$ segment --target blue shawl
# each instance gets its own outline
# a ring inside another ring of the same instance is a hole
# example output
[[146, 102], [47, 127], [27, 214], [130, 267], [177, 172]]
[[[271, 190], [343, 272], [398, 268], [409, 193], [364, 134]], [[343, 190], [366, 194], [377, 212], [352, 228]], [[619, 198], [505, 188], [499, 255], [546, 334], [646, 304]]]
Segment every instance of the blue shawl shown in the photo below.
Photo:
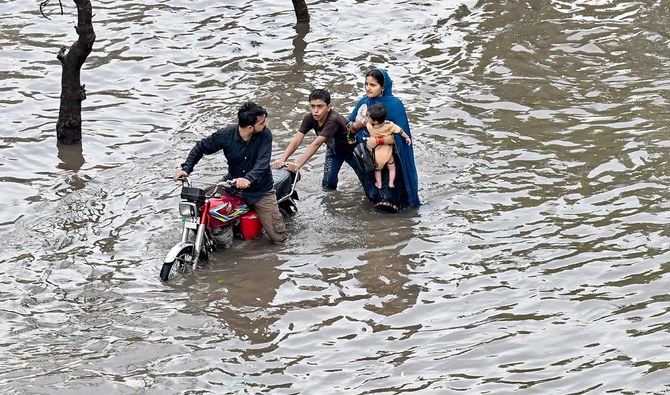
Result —
[[[361, 105], [365, 104], [369, 107], [376, 103], [381, 103], [387, 108], [387, 120], [391, 121], [400, 127], [412, 138], [410, 127], [405, 108], [401, 100], [394, 96], [392, 92], [392, 81], [385, 69], [377, 68], [384, 76], [384, 83], [382, 95], [378, 97], [371, 98], [366, 95], [360, 99], [349, 117], [349, 121], [354, 121]], [[404, 187], [406, 191], [407, 198], [407, 202], [395, 202], [402, 208], [409, 206], [414, 206], [418, 207], [421, 203], [418, 196], [418, 176], [414, 160], [413, 145], [407, 145], [403, 138], [398, 134], [394, 134], [395, 144], [399, 156], [401, 171], [397, 175], [402, 175]], [[365, 127], [358, 131], [357, 138], [357, 142], [361, 142], [365, 138], [369, 138], [369, 133]]]

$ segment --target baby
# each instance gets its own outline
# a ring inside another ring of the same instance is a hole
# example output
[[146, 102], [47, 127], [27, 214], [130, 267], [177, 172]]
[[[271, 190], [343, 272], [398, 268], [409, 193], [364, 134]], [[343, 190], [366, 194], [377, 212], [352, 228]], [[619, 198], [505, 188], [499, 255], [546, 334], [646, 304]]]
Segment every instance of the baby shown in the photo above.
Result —
[[[411, 143], [411, 139], [399, 126], [390, 121], [386, 121], [387, 111], [383, 104], [377, 103], [368, 108], [366, 128], [370, 134], [371, 138], [388, 136], [394, 133], [399, 134], [403, 137], [409, 146]], [[394, 184], [396, 173], [396, 168], [393, 153], [393, 145], [382, 144], [375, 147], [373, 156], [375, 160], [375, 185], [379, 190], [382, 186], [382, 181], [381, 170], [388, 165], [389, 177], [389, 188], [395, 188]]]

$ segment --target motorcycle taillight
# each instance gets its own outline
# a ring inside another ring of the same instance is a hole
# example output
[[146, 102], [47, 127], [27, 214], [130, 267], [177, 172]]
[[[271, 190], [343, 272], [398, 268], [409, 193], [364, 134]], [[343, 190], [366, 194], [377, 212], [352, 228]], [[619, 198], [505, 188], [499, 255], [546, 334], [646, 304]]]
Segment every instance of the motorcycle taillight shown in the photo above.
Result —
[[179, 212], [181, 216], [186, 217], [195, 217], [197, 212], [197, 208], [195, 203], [187, 202], [180, 202], [179, 205]]

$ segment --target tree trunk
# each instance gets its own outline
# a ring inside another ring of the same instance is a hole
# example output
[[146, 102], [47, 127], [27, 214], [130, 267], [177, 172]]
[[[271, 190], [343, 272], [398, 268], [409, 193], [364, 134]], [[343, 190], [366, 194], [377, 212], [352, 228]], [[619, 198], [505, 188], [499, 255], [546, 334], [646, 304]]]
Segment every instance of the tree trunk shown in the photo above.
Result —
[[62, 47], [57, 56], [62, 65], [61, 91], [59, 115], [56, 127], [58, 144], [78, 144], [82, 139], [81, 102], [86, 98], [85, 85], [81, 85], [80, 70], [91, 50], [96, 37], [92, 25], [92, 8], [90, 0], [73, 0], [77, 6], [78, 22], [75, 28], [79, 38], [70, 48], [69, 52], [65, 54], [66, 48]]
[[305, 0], [292, 0], [294, 8], [296, 14], [297, 22], [302, 23], [306, 23], [310, 21], [310, 18], [307, 6], [305, 2]]

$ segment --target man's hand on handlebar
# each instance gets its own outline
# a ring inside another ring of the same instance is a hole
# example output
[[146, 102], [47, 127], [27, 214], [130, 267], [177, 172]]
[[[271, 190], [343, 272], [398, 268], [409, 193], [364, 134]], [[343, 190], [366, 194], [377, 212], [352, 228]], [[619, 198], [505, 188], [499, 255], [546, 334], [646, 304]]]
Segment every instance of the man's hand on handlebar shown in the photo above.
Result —
[[237, 188], [240, 189], [245, 189], [249, 187], [251, 183], [250, 181], [245, 178], [236, 178], [232, 180], [232, 181]]
[[188, 176], [188, 174], [186, 171], [182, 170], [178, 170], [175, 174], [174, 173], [173, 180], [176, 181], [180, 178], [186, 176]]

